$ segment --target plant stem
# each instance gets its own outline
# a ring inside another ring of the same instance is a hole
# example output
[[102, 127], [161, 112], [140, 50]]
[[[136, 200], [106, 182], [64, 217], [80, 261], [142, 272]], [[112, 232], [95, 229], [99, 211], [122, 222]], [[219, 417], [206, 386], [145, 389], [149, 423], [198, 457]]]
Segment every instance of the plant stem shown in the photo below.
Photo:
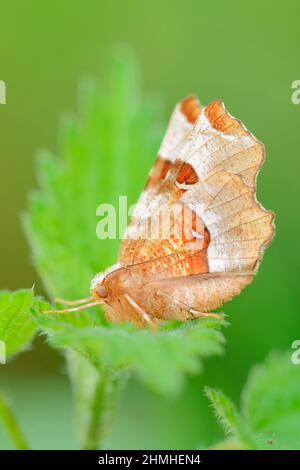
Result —
[[0, 393], [0, 417], [1, 417], [9, 435], [14, 443], [17, 450], [28, 450], [29, 446], [21, 430], [14, 413], [7, 399]]
[[91, 406], [90, 415], [90, 419], [84, 448], [89, 450], [96, 449], [101, 449], [103, 445], [103, 440], [108, 431], [113, 420], [113, 416], [116, 408], [116, 404], [121, 382], [120, 377], [123, 373], [117, 372], [102, 371], [96, 385], [94, 395]]

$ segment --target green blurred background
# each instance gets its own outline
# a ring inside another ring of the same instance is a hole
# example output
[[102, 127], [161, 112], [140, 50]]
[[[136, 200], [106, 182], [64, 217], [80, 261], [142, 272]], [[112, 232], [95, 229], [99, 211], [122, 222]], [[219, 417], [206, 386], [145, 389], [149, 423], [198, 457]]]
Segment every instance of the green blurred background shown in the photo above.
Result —
[[[298, 270], [300, 265], [299, 244], [299, 188], [300, 107], [291, 103], [292, 81], [299, 79], [300, 5], [298, 1], [287, 0], [282, 4], [269, 1], [261, 2], [178, 0], [127, 1], [71, 0], [43, 2], [29, 0], [25, 2], [5, 1], [0, 2], [1, 33], [0, 44], [0, 79], [5, 80], [7, 88], [7, 104], [0, 107], [0, 198], [2, 227], [0, 233], [1, 259], [0, 288], [31, 287], [34, 283], [42, 294], [42, 287], [32, 266], [28, 247], [20, 225], [20, 214], [26, 206], [26, 193], [35, 186], [34, 161], [37, 150], [45, 146], [55, 151], [58, 146], [58, 122], [63, 111], [75, 109], [78, 82], [86, 76], [105, 75], [105, 63], [113, 47], [119, 44], [127, 44], [135, 51], [142, 68], [144, 91], [160, 94], [165, 104], [164, 118], [165, 122], [175, 103], [186, 95], [196, 92], [204, 104], [218, 97], [223, 99], [230, 112], [241, 119], [266, 146], [267, 159], [258, 181], [258, 197], [266, 207], [277, 212], [277, 236], [267, 251], [256, 281], [224, 309], [230, 316], [231, 326], [226, 329], [226, 355], [222, 358], [206, 360], [204, 375], [189, 379], [180, 397], [172, 400], [154, 395], [132, 381], [122, 395], [117, 422], [107, 445], [114, 448], [191, 448], [207, 446], [223, 438], [202, 392], [203, 384], [220, 387], [238, 403], [242, 386], [252, 365], [263, 360], [270, 350], [289, 349], [293, 340], [300, 337]], [[73, 428], [71, 394], [61, 358], [38, 338], [33, 349], [21, 356], [9, 366], [0, 366], [0, 386], [7, 390], [34, 448], [76, 448], [76, 437]], [[0, 448], [9, 448], [10, 444], [0, 427]]]

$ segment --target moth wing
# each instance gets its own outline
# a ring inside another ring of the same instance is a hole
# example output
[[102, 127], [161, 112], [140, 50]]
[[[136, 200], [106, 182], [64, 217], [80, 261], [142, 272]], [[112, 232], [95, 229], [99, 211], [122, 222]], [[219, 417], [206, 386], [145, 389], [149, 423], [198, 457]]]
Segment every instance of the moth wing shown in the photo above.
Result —
[[[143, 263], [160, 278], [162, 273], [168, 278], [169, 285], [167, 294], [180, 301], [192, 296], [194, 308], [208, 310], [219, 307], [223, 303], [239, 293], [244, 286], [250, 282], [260, 263], [264, 249], [274, 236], [274, 213], [263, 208], [256, 198], [256, 178], [264, 160], [264, 146], [244, 126], [241, 122], [230, 115], [221, 101], [217, 100], [202, 109], [187, 142], [181, 149], [169, 170], [165, 179], [160, 182], [158, 193], [150, 200], [149, 214], [140, 217], [138, 225], [141, 230], [140, 240], [129, 241], [125, 259], [129, 264]], [[200, 236], [203, 242], [198, 250], [190, 250], [184, 239], [174, 242], [173, 238], [153, 240], [146, 237], [149, 225], [162, 206], [170, 207], [177, 202], [187, 208], [200, 223]], [[171, 287], [172, 282], [176, 283], [176, 290]], [[205, 273], [210, 273], [210, 279], [205, 278]], [[231, 276], [239, 272], [242, 276]]]
[[[172, 164], [181, 153], [189, 138], [192, 130], [200, 112], [200, 104], [196, 96], [191, 96], [186, 98], [177, 104], [172, 114], [164, 137], [161, 145], [159, 149], [157, 158], [151, 170], [143, 192], [141, 194], [137, 206], [144, 206], [148, 207], [150, 202], [158, 191], [160, 186], [161, 181], [165, 179]], [[133, 214], [133, 218], [139, 218], [139, 214], [145, 212], [139, 212], [137, 207], [137, 213]]]
[[155, 162], [151, 170], [144, 189], [141, 194], [132, 214], [132, 218], [128, 226], [122, 243], [120, 249], [119, 258], [119, 262], [125, 265], [129, 264], [130, 255], [127, 248], [132, 244], [128, 240], [135, 239], [139, 223], [141, 218], [145, 219], [147, 212], [151, 206], [151, 202], [159, 191], [161, 181], [165, 179], [172, 164], [181, 153], [189, 138], [191, 132], [200, 112], [200, 104], [196, 96], [189, 96], [177, 104], [172, 114]]
[[242, 289], [252, 281], [252, 273], [245, 273], [242, 275], [230, 273], [213, 273], [209, 274], [192, 275], [181, 278], [171, 278], [160, 282], [154, 281], [152, 285], [149, 285], [148, 290], [152, 289], [155, 293], [157, 303], [161, 302], [163, 308], [158, 309], [157, 315], [164, 319], [177, 317], [182, 320], [197, 318], [197, 312], [202, 313], [209, 312], [218, 308], [231, 299], [240, 293]]
[[[140, 240], [128, 240], [124, 259], [128, 264], [143, 263], [152, 260], [148, 266], [160, 272], [168, 273], [169, 277], [179, 277], [216, 272], [216, 279], [211, 278], [206, 284], [207, 292], [211, 292], [210, 286], [218, 284], [218, 292], [223, 289], [222, 303], [230, 298], [239, 291], [243, 282], [249, 283], [252, 277], [241, 281], [242, 277], [219, 278], [218, 273], [254, 273], [258, 268], [264, 249], [274, 236], [274, 214], [263, 208], [256, 198], [256, 178], [264, 159], [264, 147], [244, 126], [240, 121], [232, 117], [226, 110], [223, 103], [218, 100], [202, 109], [187, 142], [181, 149], [180, 153], [171, 166], [166, 177], [160, 183], [158, 192], [150, 201], [149, 212], [139, 218]], [[202, 241], [198, 250], [192, 250], [184, 238], [174, 241], [173, 233], [174, 223], [169, 240], [159, 236], [157, 240], [148, 239], [149, 224], [164, 206], [163, 218], [171, 207], [178, 203], [193, 214], [193, 219], [200, 221], [200, 231], [196, 234]], [[211, 301], [207, 308], [211, 308], [221, 302]], [[199, 285], [199, 296], [203, 294], [204, 288]], [[169, 262], [176, 259], [176, 263]]]
[[[245, 272], [257, 270], [264, 250], [274, 236], [274, 213], [265, 209], [256, 199], [256, 183], [257, 175], [264, 161], [264, 146], [245, 127], [240, 121], [234, 118], [227, 112], [223, 103], [217, 100], [204, 108], [193, 130], [193, 134], [182, 155], [182, 163], [178, 164], [179, 168], [175, 174], [175, 185], [183, 190], [181, 201], [189, 207], [193, 207], [196, 213], [202, 220], [210, 235], [210, 241], [207, 251], [207, 259], [209, 272]], [[178, 179], [187, 164], [191, 165], [195, 172], [193, 185]]]
[[240, 121], [232, 117], [226, 110], [222, 102], [216, 101], [202, 110], [191, 136], [179, 159], [175, 161], [164, 184], [167, 195], [172, 194], [168, 188], [173, 183], [181, 192], [180, 201], [194, 211], [197, 217], [201, 219], [209, 234], [209, 243], [205, 252], [208, 271], [211, 277], [206, 278], [205, 274], [183, 278], [179, 282], [169, 280], [169, 286], [165, 287], [170, 298], [186, 303], [196, 309], [204, 311], [220, 307], [224, 302], [229, 300], [251, 281], [258, 268], [265, 248], [271, 241], [274, 235], [274, 213], [263, 208], [256, 198], [256, 178], [264, 160], [264, 147], [244, 126]]
[[[242, 288], [250, 282], [260, 263], [264, 250], [274, 237], [274, 214], [263, 207], [256, 199], [256, 178], [264, 160], [264, 147], [244, 126], [240, 121], [232, 117], [226, 110], [222, 102], [216, 101], [202, 110], [188, 142], [180, 156], [174, 163], [166, 180], [162, 183], [167, 197], [172, 201], [176, 192], [172, 185], [182, 192], [179, 198], [180, 202], [191, 209], [203, 223], [209, 234], [209, 242], [204, 254], [208, 272], [212, 275], [207, 279], [204, 272], [200, 276], [183, 278], [176, 283], [176, 289], [168, 288], [168, 295], [172, 298], [192, 304], [194, 308], [204, 311], [216, 308], [239, 293]], [[242, 275], [231, 276], [235, 273]], [[189, 274], [196, 275], [195, 271]]]

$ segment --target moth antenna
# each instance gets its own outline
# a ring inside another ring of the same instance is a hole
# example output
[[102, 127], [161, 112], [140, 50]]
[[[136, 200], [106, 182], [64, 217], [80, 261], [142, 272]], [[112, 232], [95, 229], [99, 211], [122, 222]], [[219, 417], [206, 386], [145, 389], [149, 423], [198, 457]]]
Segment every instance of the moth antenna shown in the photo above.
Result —
[[60, 309], [62, 310], [56, 309], [50, 310], [46, 310], [41, 313], [46, 314], [52, 314], [69, 313], [82, 311], [93, 307], [101, 304], [101, 302], [95, 301], [96, 302], [91, 302], [86, 304], [71, 308], [65, 309]]
[[72, 300], [67, 300], [60, 298], [56, 297], [58, 298], [54, 298], [54, 301], [57, 303], [59, 303], [67, 305], [75, 305], [73, 306], [79, 305], [85, 303], [87, 303], [93, 300], [93, 297], [89, 297], [84, 299]]

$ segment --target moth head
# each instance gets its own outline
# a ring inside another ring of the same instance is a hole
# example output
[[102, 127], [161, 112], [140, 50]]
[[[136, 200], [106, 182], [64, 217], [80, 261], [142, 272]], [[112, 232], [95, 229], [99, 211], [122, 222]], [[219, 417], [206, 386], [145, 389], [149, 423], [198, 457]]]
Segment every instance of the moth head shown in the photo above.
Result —
[[94, 298], [101, 303], [106, 303], [110, 301], [113, 294], [114, 288], [114, 283], [116, 276], [114, 276], [114, 272], [120, 268], [120, 265], [115, 265], [110, 268], [104, 272], [98, 273], [93, 279], [91, 283], [91, 292]]
[[94, 291], [94, 295], [100, 300], [104, 300], [107, 299], [108, 295], [108, 290], [106, 286], [102, 283], [98, 285], [97, 285]]

